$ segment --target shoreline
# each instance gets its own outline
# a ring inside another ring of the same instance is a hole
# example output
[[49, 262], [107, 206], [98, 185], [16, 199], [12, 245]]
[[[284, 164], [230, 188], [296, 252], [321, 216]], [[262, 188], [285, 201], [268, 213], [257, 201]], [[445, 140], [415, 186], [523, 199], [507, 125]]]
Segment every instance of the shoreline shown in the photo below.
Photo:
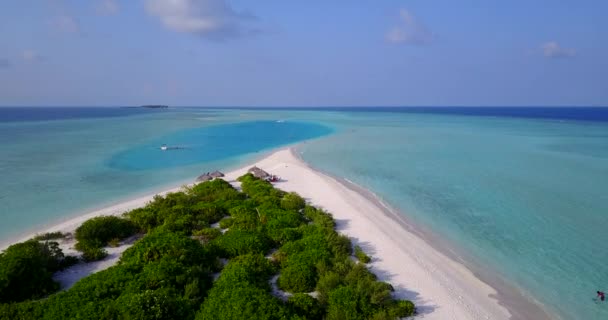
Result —
[[455, 263], [461, 265], [479, 281], [487, 285], [495, 292], [487, 296], [492, 299], [499, 305], [507, 309], [510, 314], [509, 319], [536, 319], [540, 320], [561, 319], [556, 315], [550, 313], [541, 303], [525, 293], [521, 289], [510, 283], [501, 275], [481, 267], [475, 263], [471, 256], [462, 250], [451, 245], [444, 239], [427, 229], [408, 221], [407, 217], [371, 190], [365, 188], [346, 178], [337, 176], [314, 167], [304, 160], [295, 148], [290, 148], [292, 153], [301, 163], [317, 173], [333, 180], [368, 200], [384, 213], [387, 217], [401, 226], [405, 231], [410, 233], [424, 242], [432, 249], [444, 255]]
[[373, 192], [345, 178], [335, 176], [311, 166], [296, 153], [295, 156], [308, 166], [312, 170], [331, 178], [370, 201], [383, 211], [385, 215], [397, 223], [406, 231], [411, 233], [429, 245], [432, 249], [436, 250], [454, 262], [461, 265], [473, 274], [473, 276], [493, 289], [495, 293], [488, 296], [494, 300], [509, 311], [511, 315], [509, 319], [532, 319], [543, 320], [560, 319], [560, 318], [544, 309], [542, 304], [538, 301], [528, 296], [520, 289], [510, 283], [501, 275], [484, 269], [474, 262], [471, 256], [466, 253], [461, 249], [455, 247], [429, 230], [416, 225], [409, 221], [399, 210], [384, 202], [382, 198]]
[[[120, 215], [120, 213], [113, 213], [119, 207], [129, 208], [124, 212], [144, 206], [147, 202], [152, 200], [155, 195], [163, 195], [167, 193], [179, 191], [183, 186], [194, 186], [196, 177], [191, 178], [165, 184], [156, 188], [151, 188], [134, 194], [121, 199], [113, 200], [68, 212], [66, 217], [54, 220], [28, 229], [13, 235], [0, 241], [0, 251], [3, 251], [11, 245], [29, 240], [37, 235], [55, 231], [70, 232], [74, 231], [80, 224], [90, 218], [102, 215]], [[244, 166], [248, 168], [277, 151], [290, 148], [298, 143], [272, 149], [268, 149], [245, 155], [244, 164], [233, 164], [223, 168], [228, 173], [242, 169]], [[125, 206], [136, 201], [143, 204], [139, 206]], [[146, 202], [141, 202], [146, 198]], [[207, 171], [211, 171], [208, 167]], [[73, 227], [73, 230], [69, 229]]]
[[[372, 258], [369, 268], [380, 280], [390, 282], [395, 288], [395, 297], [414, 301], [420, 313], [414, 318], [435, 319], [552, 319], [545, 310], [525, 297], [501, 278], [494, 282], [486, 269], [468, 266], [459, 256], [443, 248], [423, 231], [418, 229], [396, 210], [386, 204], [374, 193], [340, 177], [335, 177], [314, 168], [301, 159], [294, 148], [289, 146], [265, 153], [248, 165], [226, 173], [225, 180], [234, 184], [237, 177], [245, 173], [249, 167], [255, 165], [286, 180], [274, 184], [277, 188], [298, 193], [313, 205], [326, 209], [333, 215], [337, 223], [337, 231], [348, 236], [356, 245], [360, 245]], [[127, 211], [144, 206], [157, 194], [162, 195], [180, 190], [184, 185], [131, 199], [74, 217], [17, 241], [7, 241], [0, 245], [1, 250], [12, 244], [27, 240], [37, 234], [55, 231], [72, 232], [85, 221], [93, 217], [103, 215], [120, 215]], [[82, 267], [79, 274], [66, 275], [68, 283], [72, 284], [88, 274], [102, 270], [117, 262], [121, 252], [130, 245], [125, 243], [118, 252], [95, 267], [88, 264], [78, 264]], [[66, 248], [65, 253], [72, 253], [71, 248]], [[66, 242], [62, 247], [71, 245]]]

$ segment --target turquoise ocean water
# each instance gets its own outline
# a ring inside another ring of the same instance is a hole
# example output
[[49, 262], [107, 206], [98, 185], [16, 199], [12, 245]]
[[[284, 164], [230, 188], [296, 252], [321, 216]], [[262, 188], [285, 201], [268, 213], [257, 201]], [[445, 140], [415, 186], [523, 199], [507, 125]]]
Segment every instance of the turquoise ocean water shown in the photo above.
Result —
[[[472, 258], [475, 265], [493, 270], [541, 302], [564, 319], [608, 319], [608, 305], [592, 301], [596, 290], [608, 290], [608, 123], [526, 116], [522, 117], [500, 114], [477, 116], [454, 114], [324, 110], [229, 110], [192, 108], [157, 111], [133, 111], [105, 116], [102, 112], [91, 117], [77, 115], [68, 119], [50, 116], [34, 121], [20, 121], [20, 117], [0, 123], [0, 142], [3, 147], [0, 163], [0, 241], [86, 210], [191, 180], [200, 173], [218, 168], [229, 169], [243, 164], [278, 146], [305, 140], [298, 148], [303, 158], [315, 167], [350, 180], [371, 190], [392, 206], [403, 212], [407, 219], [449, 242]], [[161, 143], [183, 147], [167, 154], [156, 149]]]
[[[235, 168], [261, 156], [264, 152], [280, 146], [326, 135], [332, 132], [332, 128], [313, 123], [294, 121], [277, 122], [277, 119], [242, 115], [237, 112], [229, 112], [187, 109], [174, 111], [145, 110], [137, 112], [130, 109], [99, 111], [81, 114], [67, 109], [69, 117], [61, 117], [65, 110], [61, 110], [44, 118], [37, 116], [34, 121], [22, 121], [28, 116], [3, 117], [0, 107], [0, 144], [2, 148], [0, 160], [0, 243], [20, 235], [24, 235], [91, 210], [170, 187], [192, 182], [199, 174], [217, 169]], [[160, 151], [161, 144], [181, 149]]]

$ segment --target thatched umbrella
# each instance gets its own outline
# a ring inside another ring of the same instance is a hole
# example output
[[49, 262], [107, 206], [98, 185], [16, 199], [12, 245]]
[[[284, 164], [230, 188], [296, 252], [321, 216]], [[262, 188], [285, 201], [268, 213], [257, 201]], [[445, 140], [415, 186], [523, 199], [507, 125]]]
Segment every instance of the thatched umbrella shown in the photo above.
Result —
[[206, 173], [207, 174], [200, 175], [196, 180], [196, 182], [203, 182], [208, 181], [213, 179], [213, 178], [210, 174]]
[[213, 172], [209, 174], [211, 177], [216, 178], [224, 177], [224, 174], [221, 172], [216, 170], [216, 171]]
[[249, 169], [248, 168], [248, 173], [252, 173], [252, 174], [257, 171], [262, 170], [256, 166], [254, 166], [252, 167]]
[[253, 174], [253, 176], [257, 178], [264, 179], [270, 176], [270, 174], [263, 170], [255, 166], [248, 170], [249, 173]]

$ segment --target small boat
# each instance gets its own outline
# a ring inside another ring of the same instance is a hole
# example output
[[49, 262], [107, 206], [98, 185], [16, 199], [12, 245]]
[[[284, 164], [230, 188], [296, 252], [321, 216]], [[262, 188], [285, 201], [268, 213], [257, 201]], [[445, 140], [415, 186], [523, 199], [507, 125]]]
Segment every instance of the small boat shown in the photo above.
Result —
[[160, 149], [163, 151], [169, 150], [168, 149], [168, 148], [166, 144], [162, 144], [164, 145], [161, 145]]

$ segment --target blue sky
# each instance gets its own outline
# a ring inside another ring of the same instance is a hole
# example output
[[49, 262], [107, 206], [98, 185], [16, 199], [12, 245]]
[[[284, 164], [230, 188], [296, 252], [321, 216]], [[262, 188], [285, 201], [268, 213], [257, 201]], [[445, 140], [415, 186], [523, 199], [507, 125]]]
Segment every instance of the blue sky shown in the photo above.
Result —
[[27, 105], [114, 106], [158, 103], [179, 106], [443, 106], [608, 105], [608, 0], [509, 0], [416, 0], [334, 1], [151, 0], [6, 0], [0, 3], [0, 106]]

